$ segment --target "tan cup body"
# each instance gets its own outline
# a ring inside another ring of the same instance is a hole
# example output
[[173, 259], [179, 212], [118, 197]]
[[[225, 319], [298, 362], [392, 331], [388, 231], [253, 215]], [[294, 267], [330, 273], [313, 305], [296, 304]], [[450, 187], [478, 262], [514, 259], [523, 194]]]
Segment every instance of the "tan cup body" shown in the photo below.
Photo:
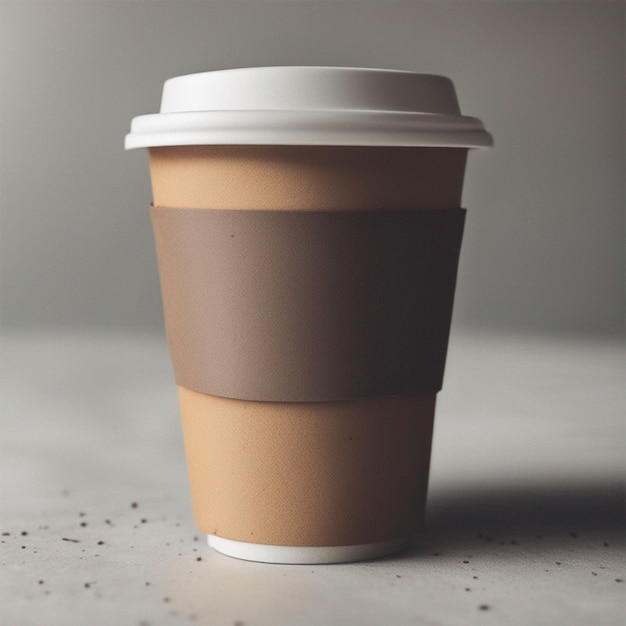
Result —
[[[422, 522], [426, 496], [436, 395], [375, 397], [341, 402], [303, 403], [250, 402], [207, 395], [179, 386], [180, 404], [194, 515], [198, 527], [205, 533], [239, 541], [282, 546], [328, 546], [355, 545], [395, 540], [415, 534]], [[174, 208], [285, 210], [355, 210], [456, 208], [460, 206], [467, 150], [463, 148], [404, 148], [299, 146], [184, 146], [149, 148], [154, 206]]]

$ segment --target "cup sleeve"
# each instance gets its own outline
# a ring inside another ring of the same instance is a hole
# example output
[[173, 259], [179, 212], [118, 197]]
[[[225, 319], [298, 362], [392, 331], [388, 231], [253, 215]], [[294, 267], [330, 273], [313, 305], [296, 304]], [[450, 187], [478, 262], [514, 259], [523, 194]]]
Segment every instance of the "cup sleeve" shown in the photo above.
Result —
[[438, 392], [442, 385], [466, 209], [350, 211], [289, 211], [151, 208], [166, 327], [176, 383], [202, 393], [244, 400], [282, 402], [320, 402], [389, 395], [417, 395]]

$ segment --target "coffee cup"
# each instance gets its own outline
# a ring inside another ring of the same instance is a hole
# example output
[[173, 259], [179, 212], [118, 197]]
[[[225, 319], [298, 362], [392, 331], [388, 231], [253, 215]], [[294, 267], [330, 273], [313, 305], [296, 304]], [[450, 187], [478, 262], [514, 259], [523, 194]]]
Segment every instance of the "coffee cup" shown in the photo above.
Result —
[[461, 115], [452, 82], [443, 77], [396, 71], [351, 68], [275, 67], [216, 71], [173, 78], [165, 83], [160, 114], [134, 118], [126, 148], [148, 148], [153, 195], [152, 216], [169, 346], [178, 390], [194, 517], [212, 547], [227, 555], [250, 560], [284, 563], [332, 563], [377, 558], [409, 546], [422, 525], [425, 507], [436, 396], [442, 384], [465, 212], [460, 203], [468, 149], [490, 147], [492, 140], [479, 120]]

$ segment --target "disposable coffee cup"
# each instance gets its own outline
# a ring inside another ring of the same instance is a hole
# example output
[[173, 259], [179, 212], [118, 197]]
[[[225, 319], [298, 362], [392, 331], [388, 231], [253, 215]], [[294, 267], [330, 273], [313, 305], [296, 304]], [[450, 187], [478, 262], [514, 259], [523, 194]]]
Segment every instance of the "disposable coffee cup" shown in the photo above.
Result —
[[331, 563], [377, 558], [410, 546], [420, 529], [425, 508], [436, 395], [442, 384], [465, 212], [461, 200], [467, 149], [489, 147], [493, 141], [479, 120], [461, 115], [452, 81], [444, 77], [389, 70], [319, 67], [273, 67], [216, 71], [178, 77], [165, 81], [160, 114], [135, 117], [125, 148], [148, 148], [153, 195], [152, 215], [168, 340], [178, 390], [194, 517], [214, 550], [246, 560], [282, 563]]

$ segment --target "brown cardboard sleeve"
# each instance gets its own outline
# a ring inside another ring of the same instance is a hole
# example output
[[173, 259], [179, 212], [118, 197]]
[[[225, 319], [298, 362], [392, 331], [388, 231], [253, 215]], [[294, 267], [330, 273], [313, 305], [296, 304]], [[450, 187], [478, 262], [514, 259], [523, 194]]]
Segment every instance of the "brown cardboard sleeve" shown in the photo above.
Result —
[[316, 402], [389, 395], [417, 395], [438, 392], [442, 384], [464, 221], [465, 209], [352, 211], [175, 209], [163, 207], [151, 207], [168, 340], [177, 384], [199, 392], [234, 399], [276, 402]]

